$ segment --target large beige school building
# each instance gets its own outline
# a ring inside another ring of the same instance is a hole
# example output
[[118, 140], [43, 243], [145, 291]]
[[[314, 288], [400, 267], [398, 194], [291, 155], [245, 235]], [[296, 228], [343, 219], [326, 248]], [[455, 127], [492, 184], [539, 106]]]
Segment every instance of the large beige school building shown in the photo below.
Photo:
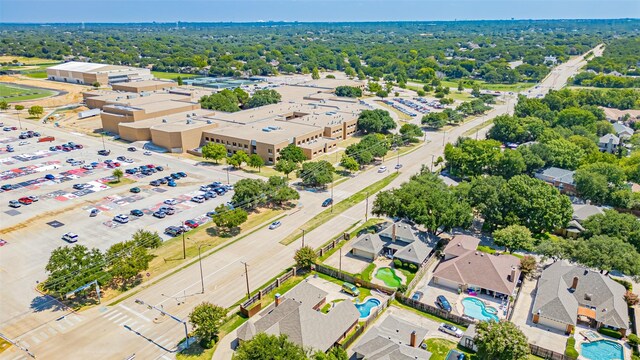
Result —
[[46, 68], [47, 78], [50, 80], [67, 82], [71, 83], [91, 85], [97, 82], [103, 85], [134, 81], [152, 80], [153, 77], [149, 69], [137, 68], [128, 66], [124, 66], [72, 61]]
[[282, 94], [282, 102], [232, 113], [201, 109], [198, 100], [207, 91], [188, 88], [159, 89], [152, 93], [122, 93], [89, 92], [84, 94], [87, 106], [102, 109], [101, 117], [104, 130], [117, 134], [126, 141], [148, 141], [171, 152], [198, 152], [200, 147], [209, 142], [224, 145], [230, 155], [240, 150], [250, 154], [259, 154], [268, 165], [278, 161], [280, 151], [289, 144], [300, 146], [309, 159], [335, 150], [338, 142], [351, 136], [356, 132], [358, 114], [365, 106], [356, 100], [335, 97], [332, 93], [336, 87], [347, 83], [352, 86], [352, 81], [323, 79], [320, 86], [313, 81], [305, 84], [279, 86], [274, 89]]

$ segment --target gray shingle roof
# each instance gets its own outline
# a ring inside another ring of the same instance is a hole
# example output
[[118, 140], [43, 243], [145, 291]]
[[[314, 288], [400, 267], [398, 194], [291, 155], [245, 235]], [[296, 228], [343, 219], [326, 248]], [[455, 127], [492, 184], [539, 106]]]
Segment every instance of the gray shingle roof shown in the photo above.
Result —
[[397, 258], [401, 260], [411, 262], [416, 264], [420, 264], [425, 261], [433, 249], [433, 248], [423, 242], [419, 240], [406, 246], [394, 254], [394, 258]]
[[[574, 184], [573, 177], [575, 172], [573, 171], [555, 167], [549, 167], [541, 172], [540, 174], [535, 174], [541, 176], [541, 177], [553, 179], [554, 181], [558, 181], [567, 184]], [[539, 176], [535, 176], [536, 178], [540, 178]]]
[[599, 143], [602, 144], [608, 144], [611, 140], [612, 144], [617, 145], [620, 143], [620, 138], [613, 134], [607, 134], [601, 137], [600, 136]]
[[238, 329], [238, 338], [242, 340], [250, 340], [256, 334], [262, 332], [270, 334], [286, 334], [291, 341], [306, 348], [310, 347], [317, 350], [326, 351], [350, 328], [358, 321], [360, 314], [351, 301], [338, 302], [326, 315], [312, 308], [324, 299], [327, 293], [306, 282], [302, 282], [285, 295], [285, 299], [277, 306], [266, 309], [261, 318], [254, 322], [250, 320]]
[[379, 233], [380, 237], [388, 239], [392, 239], [393, 234], [393, 230], [395, 227], [396, 239], [399, 240], [410, 243], [419, 240], [418, 231], [411, 226], [411, 225], [401, 221], [391, 224], [391, 225], [383, 230]]
[[427, 351], [409, 346], [411, 333], [416, 331], [416, 346], [419, 346], [423, 339], [427, 336], [428, 330], [389, 314], [382, 322], [367, 332], [353, 349], [359, 358], [365, 358], [369, 360], [397, 360], [420, 359], [430, 359], [431, 353]]
[[634, 130], [631, 128], [623, 124], [618, 123], [614, 123], [613, 126], [614, 131], [619, 135], [623, 133], [630, 134], [630, 135], [634, 134]]
[[355, 241], [352, 248], [371, 253], [375, 254], [379, 254], [384, 247], [384, 243], [378, 234], [372, 234], [368, 233], [359, 236]]
[[603, 208], [593, 205], [584, 204], [582, 205], [577, 205], [572, 205], [573, 209], [573, 218], [579, 222], [581, 222], [585, 220], [589, 217], [593, 215], [599, 214], [603, 214], [604, 212]]
[[[624, 299], [625, 288], [608, 277], [582, 267], [571, 265], [564, 260], [554, 263], [544, 270], [538, 282], [536, 298], [532, 309], [534, 314], [539, 313], [541, 316], [568, 324], [576, 325], [578, 307], [586, 307], [594, 309], [597, 321], [613, 327], [627, 329], [629, 320], [626, 303]], [[574, 277], [578, 277], [578, 285], [574, 291], [570, 290]]]

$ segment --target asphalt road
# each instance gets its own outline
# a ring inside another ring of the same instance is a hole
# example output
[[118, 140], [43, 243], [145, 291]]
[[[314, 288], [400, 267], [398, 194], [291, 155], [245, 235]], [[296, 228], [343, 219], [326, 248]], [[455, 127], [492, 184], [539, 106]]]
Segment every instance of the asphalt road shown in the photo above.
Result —
[[[164, 358], [173, 358], [177, 341], [184, 337], [184, 328], [182, 324], [160, 316], [158, 312], [134, 303], [136, 298], [159, 307], [179, 318], [185, 318], [194, 306], [205, 300], [223, 306], [231, 306], [246, 294], [243, 261], [248, 264], [250, 285], [252, 289], [260, 286], [293, 263], [292, 257], [301, 244], [301, 239], [286, 247], [278, 242], [291, 233], [300, 231], [300, 227], [323, 209], [320, 204], [327, 194], [303, 192], [301, 196], [302, 207], [289, 212], [282, 220], [283, 225], [275, 231], [264, 227], [243, 239], [216, 252], [202, 261], [205, 277], [205, 294], [200, 293], [200, 274], [198, 264], [193, 265], [149, 286], [115, 306], [99, 306], [78, 314], [70, 314], [65, 318], [57, 317], [26, 332], [22, 326], [4, 327], [2, 333], [18, 339], [20, 344], [42, 358], [54, 358], [62, 353], [68, 358], [118, 359], [127, 357], [135, 353], [137, 358], [151, 359]], [[402, 168], [400, 176], [390, 184], [389, 188], [396, 187], [421, 169], [422, 164], [429, 164], [433, 155], [435, 159], [442, 154], [445, 142], [453, 142], [469, 130], [496, 116], [512, 112], [515, 104], [515, 96], [504, 95], [503, 102], [485, 115], [446, 132], [433, 132], [427, 134], [428, 143], [417, 150], [401, 157]], [[357, 222], [362, 221], [365, 213], [365, 200], [314, 230], [305, 234], [305, 244], [317, 247]], [[387, 175], [378, 173], [374, 168], [334, 187], [334, 197], [337, 202]], [[578, 69], [577, 60], [559, 66], [558, 77], [550, 76], [538, 87], [532, 90], [529, 96], [546, 93], [549, 88], [558, 88], [561, 80]], [[20, 353], [13, 350], [4, 353], [0, 358], [12, 359]], [[386, 160], [385, 165], [391, 170], [395, 164], [396, 158]], [[30, 325], [33, 314], [19, 318]], [[66, 313], [50, 309], [50, 313], [59, 315]], [[485, 127], [478, 132], [482, 136], [489, 128]], [[70, 323], [60, 330], [62, 322]]]

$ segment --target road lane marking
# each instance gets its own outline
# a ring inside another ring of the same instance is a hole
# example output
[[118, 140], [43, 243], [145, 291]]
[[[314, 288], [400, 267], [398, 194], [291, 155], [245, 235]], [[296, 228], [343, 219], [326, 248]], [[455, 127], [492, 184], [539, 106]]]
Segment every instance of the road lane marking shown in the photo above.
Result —
[[133, 314], [149, 322], [152, 320], [144, 316], [138, 312], [128, 307], [123, 304], [118, 305]]

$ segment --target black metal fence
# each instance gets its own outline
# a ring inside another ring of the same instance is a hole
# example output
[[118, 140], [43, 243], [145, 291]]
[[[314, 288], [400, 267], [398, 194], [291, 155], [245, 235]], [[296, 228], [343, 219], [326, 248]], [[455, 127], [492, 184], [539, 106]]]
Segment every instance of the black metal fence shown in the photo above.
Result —
[[263, 296], [268, 294], [273, 291], [280, 286], [283, 282], [296, 275], [296, 268], [294, 267], [284, 274], [277, 278], [272, 282], [267, 285], [240, 305], [241, 308], [248, 309], [255, 303], [261, 300]]
[[533, 344], [529, 344], [530, 350], [532, 355], [534, 355], [550, 360], [575, 360], [561, 353], [558, 353], [553, 351]]
[[361, 286], [365, 288], [378, 290], [388, 295], [391, 295], [395, 293], [394, 289], [372, 283], [345, 273], [331, 267], [322, 264], [318, 264], [314, 266], [318, 272], [340, 280]]

